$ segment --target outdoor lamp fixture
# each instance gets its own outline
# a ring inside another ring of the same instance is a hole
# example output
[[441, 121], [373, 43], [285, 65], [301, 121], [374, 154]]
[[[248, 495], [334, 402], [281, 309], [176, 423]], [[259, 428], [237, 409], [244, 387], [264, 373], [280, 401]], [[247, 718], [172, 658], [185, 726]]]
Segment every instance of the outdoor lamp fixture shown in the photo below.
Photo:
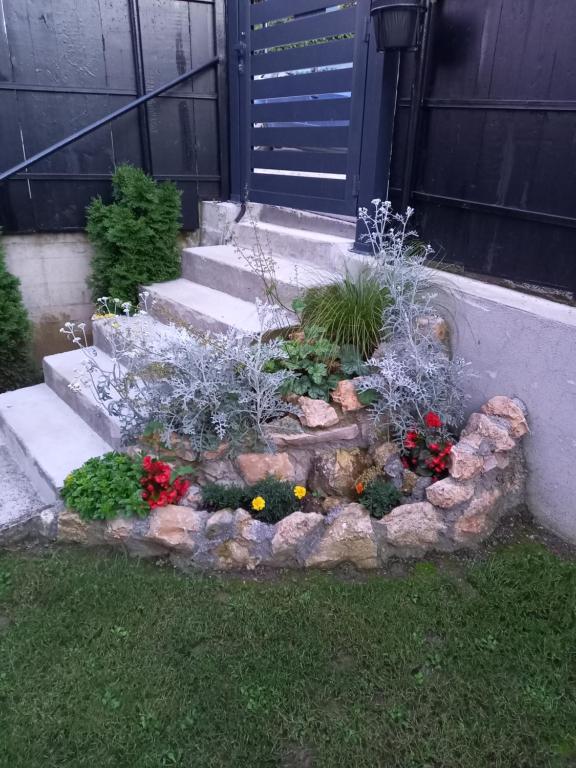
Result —
[[389, 50], [404, 50], [417, 49], [419, 42], [419, 35], [423, 16], [426, 11], [426, 0], [372, 0], [371, 7], [371, 15], [374, 22], [377, 51], [382, 52]]

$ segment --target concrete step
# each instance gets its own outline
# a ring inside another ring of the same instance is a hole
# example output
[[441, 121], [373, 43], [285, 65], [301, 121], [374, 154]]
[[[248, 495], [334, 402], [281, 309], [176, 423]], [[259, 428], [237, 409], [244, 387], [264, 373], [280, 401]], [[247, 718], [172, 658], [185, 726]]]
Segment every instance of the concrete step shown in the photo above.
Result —
[[[258, 332], [260, 325], [256, 305], [206, 286], [182, 278], [177, 280], [154, 284], [146, 288], [150, 293], [150, 315], [164, 323], [172, 323], [177, 326], [190, 326], [200, 331], [223, 332], [230, 328], [235, 328], [248, 333]], [[292, 323], [293, 319], [285, 316], [279, 317], [274, 327], [285, 327]]]
[[[79, 374], [83, 373], [84, 366], [89, 356], [104, 371], [112, 371], [115, 364], [105, 352], [95, 347], [90, 347], [85, 350], [77, 349], [45, 357], [43, 363], [45, 383], [77, 414], [81, 417], [92, 430], [116, 450], [122, 448], [121, 431], [118, 421], [106, 411], [97, 399], [90, 384], [89, 378], [85, 373], [82, 381], [78, 381]], [[77, 382], [78, 386], [70, 388], [72, 382]], [[98, 374], [94, 372], [93, 377], [97, 380]]]
[[[183, 276], [187, 279], [200, 285], [211, 287], [217, 286], [219, 291], [252, 303], [257, 298], [266, 300], [265, 284], [260, 274], [250, 267], [242, 252], [232, 245], [186, 248], [182, 254]], [[324, 270], [317, 269], [308, 264], [298, 264], [291, 260], [274, 256], [276, 283], [279, 296], [284, 305], [290, 307], [293, 300], [307, 287], [329, 283], [335, 279], [335, 274]], [[249, 258], [251, 251], [244, 251]]]
[[11, 455], [22, 471], [27, 475], [41, 499], [47, 504], [54, 503], [58, 500], [58, 491], [62, 486], [67, 475], [90, 458], [102, 455], [111, 450], [111, 446], [91, 429], [82, 419], [45, 384], [41, 384], [0, 395], [0, 428]]
[[170, 337], [177, 335], [177, 329], [171, 325], [166, 325], [150, 315], [141, 314], [141, 315], [131, 317], [121, 316], [93, 321], [92, 325], [94, 346], [108, 355], [118, 354], [121, 350], [115, 349], [113, 342], [116, 335], [120, 334], [123, 339], [132, 339], [136, 345], [142, 346], [145, 341], [146, 347], [162, 348]]
[[353, 241], [343, 237], [263, 222], [254, 223], [244, 218], [235, 228], [233, 234], [233, 243], [242, 248], [258, 248], [258, 244], [268, 254], [281, 254], [282, 258], [294, 260], [300, 264], [307, 264], [317, 269], [341, 274], [354, 269], [356, 263], [362, 259], [351, 252]]

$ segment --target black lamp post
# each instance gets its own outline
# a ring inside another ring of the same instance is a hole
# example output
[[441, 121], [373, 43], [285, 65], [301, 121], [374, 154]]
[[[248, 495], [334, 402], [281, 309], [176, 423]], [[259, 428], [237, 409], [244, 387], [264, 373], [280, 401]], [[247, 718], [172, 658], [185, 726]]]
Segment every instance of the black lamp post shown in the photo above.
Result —
[[378, 51], [416, 49], [418, 45], [422, 18], [426, 10], [426, 0], [372, 0], [371, 7], [371, 15], [374, 23], [377, 47]]

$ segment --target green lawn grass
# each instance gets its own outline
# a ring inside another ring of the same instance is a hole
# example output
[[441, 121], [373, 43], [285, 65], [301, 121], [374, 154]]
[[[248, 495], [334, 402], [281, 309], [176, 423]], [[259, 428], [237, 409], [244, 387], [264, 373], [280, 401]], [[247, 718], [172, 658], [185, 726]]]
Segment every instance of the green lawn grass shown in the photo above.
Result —
[[575, 765], [576, 753], [576, 563], [561, 560], [538, 547], [512, 547], [470, 567], [418, 565], [408, 578], [394, 579], [377, 575], [355, 582], [324, 573], [262, 581], [182, 576], [167, 568], [83, 552], [64, 552], [45, 557], [5, 554], [0, 557], [0, 765], [4, 768], [158, 768], [165, 765], [186, 768], [369, 768], [514, 768]]

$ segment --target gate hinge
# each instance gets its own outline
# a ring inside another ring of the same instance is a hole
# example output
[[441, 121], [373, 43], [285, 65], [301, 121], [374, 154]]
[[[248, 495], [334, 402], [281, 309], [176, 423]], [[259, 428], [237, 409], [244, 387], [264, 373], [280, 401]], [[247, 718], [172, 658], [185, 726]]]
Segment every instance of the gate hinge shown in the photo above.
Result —
[[[237, 66], [239, 74], [243, 74], [245, 70], [245, 64], [247, 49], [247, 45], [244, 39], [240, 39], [235, 46], [235, 50], [237, 55]], [[245, 33], [242, 33], [240, 37], [245, 38]]]
[[360, 189], [360, 175], [355, 173], [352, 179], [352, 197], [356, 199], [359, 197]]

